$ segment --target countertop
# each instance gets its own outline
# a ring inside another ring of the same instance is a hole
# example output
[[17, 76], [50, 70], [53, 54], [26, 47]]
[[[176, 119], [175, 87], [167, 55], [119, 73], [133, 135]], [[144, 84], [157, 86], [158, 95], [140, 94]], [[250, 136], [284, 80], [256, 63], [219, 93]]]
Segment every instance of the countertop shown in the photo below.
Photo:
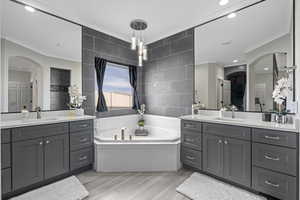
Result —
[[299, 128], [297, 120], [295, 120], [294, 124], [280, 124], [273, 122], [265, 122], [258, 119], [245, 119], [239, 118], [235, 120], [231, 120], [231, 118], [224, 118], [229, 120], [224, 120], [218, 119], [218, 116], [197, 115], [187, 115], [185, 116], [181, 116], [180, 119], [195, 121], [205, 122], [216, 123], [222, 124], [239, 126], [256, 128], [260, 128], [267, 129], [284, 131], [293, 132], [299, 132]]
[[39, 119], [23, 119], [13, 120], [1, 121], [0, 126], [1, 129], [13, 128], [29, 126], [33, 126], [47, 124], [61, 123], [64, 122], [77, 121], [84, 120], [95, 119], [95, 116], [83, 115], [81, 116], [59, 116], [47, 117]]

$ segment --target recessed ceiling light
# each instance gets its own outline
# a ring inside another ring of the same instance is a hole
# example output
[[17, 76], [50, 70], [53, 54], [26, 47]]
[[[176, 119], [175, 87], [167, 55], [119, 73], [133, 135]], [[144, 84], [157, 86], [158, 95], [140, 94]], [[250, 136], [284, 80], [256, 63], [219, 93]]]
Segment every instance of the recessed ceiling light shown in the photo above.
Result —
[[265, 67], [264, 70], [267, 71], [270, 69], [267, 67]]
[[33, 7], [29, 6], [25, 6], [25, 9], [30, 12], [35, 12], [35, 9]]
[[233, 63], [237, 63], [239, 61], [235, 59], [234, 61], [233, 59]]
[[220, 0], [219, 5], [223, 6], [229, 3], [229, 0]]
[[227, 16], [229, 19], [234, 18], [236, 17], [236, 13], [232, 13]]

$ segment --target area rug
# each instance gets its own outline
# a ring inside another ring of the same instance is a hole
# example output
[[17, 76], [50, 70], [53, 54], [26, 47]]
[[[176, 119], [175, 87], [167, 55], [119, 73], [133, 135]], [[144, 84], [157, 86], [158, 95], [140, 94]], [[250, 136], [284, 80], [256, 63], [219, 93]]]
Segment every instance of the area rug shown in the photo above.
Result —
[[81, 200], [87, 197], [89, 194], [88, 192], [78, 179], [74, 176], [70, 177], [62, 180], [46, 186], [37, 189], [21, 195], [13, 198], [10, 200]]
[[197, 173], [193, 173], [189, 178], [184, 181], [181, 185], [177, 187], [176, 191], [182, 194], [193, 200], [266, 200], [266, 198], [259, 196], [244, 190], [231, 185], [225, 183], [218, 180], [202, 174]]

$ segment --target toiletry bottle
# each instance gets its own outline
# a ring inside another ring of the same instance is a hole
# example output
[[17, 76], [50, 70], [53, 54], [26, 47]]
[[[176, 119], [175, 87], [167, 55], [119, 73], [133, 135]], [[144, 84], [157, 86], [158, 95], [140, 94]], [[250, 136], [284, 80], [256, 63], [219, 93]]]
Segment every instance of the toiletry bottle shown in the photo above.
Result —
[[22, 111], [21, 109], [22, 118], [25, 119], [29, 117], [29, 112], [26, 106], [24, 104]]

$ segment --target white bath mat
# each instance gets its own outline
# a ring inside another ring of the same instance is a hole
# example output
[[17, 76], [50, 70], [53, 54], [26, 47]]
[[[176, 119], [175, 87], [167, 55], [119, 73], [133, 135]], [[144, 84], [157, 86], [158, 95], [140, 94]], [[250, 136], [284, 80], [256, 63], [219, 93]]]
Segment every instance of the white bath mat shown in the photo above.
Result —
[[266, 200], [266, 198], [256, 195], [244, 190], [230, 185], [217, 180], [208, 176], [197, 173], [193, 173], [190, 177], [181, 184], [176, 190], [180, 193], [188, 197], [193, 200]]
[[45, 186], [24, 194], [13, 198], [10, 200], [81, 200], [87, 197], [89, 194], [88, 192], [78, 179], [74, 176], [67, 178], [49, 185]]

